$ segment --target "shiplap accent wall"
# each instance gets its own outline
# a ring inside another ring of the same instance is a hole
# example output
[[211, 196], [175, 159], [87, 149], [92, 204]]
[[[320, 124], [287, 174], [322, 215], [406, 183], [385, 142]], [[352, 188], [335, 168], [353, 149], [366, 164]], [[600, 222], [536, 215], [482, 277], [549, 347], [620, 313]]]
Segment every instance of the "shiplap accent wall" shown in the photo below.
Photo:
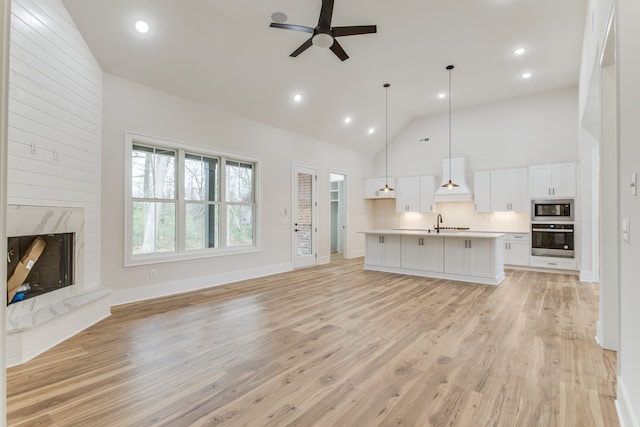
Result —
[[78, 282], [84, 289], [100, 285], [100, 210], [102, 71], [60, 0], [12, 0], [9, 94], [8, 204], [85, 208], [84, 280]]

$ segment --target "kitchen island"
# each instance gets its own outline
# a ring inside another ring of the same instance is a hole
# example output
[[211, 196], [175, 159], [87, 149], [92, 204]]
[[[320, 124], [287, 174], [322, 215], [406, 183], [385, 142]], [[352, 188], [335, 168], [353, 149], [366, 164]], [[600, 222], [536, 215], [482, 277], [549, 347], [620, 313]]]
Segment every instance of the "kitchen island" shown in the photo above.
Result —
[[434, 230], [389, 229], [365, 231], [365, 262], [364, 269], [434, 278], [447, 279], [484, 284], [497, 285], [505, 279], [504, 268], [503, 233], [459, 231], [438, 233]]

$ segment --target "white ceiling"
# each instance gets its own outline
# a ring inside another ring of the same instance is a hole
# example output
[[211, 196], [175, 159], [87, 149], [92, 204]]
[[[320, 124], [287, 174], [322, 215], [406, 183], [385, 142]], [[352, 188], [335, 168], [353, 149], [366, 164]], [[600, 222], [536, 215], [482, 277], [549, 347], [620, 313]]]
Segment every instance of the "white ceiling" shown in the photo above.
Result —
[[[384, 146], [385, 106], [383, 83], [389, 82], [389, 139], [415, 117], [446, 111], [447, 100], [438, 99], [437, 94], [448, 89], [447, 65], [454, 63], [452, 97], [453, 109], [565, 87], [577, 84], [587, 0], [401, 0], [397, 1], [335, 0], [332, 26], [377, 25], [378, 33], [340, 38], [340, 43], [351, 58], [342, 63], [331, 51], [312, 47], [295, 59], [288, 56], [309, 37], [306, 33], [269, 28], [272, 12], [284, 12], [288, 17], [287, 23], [313, 27], [317, 22], [322, 0], [62, 0], [104, 71], [209, 105], [320, 140], [372, 154]], [[149, 34], [141, 35], [132, 28], [138, 19], [145, 19], [152, 26]], [[525, 55], [516, 58], [511, 51], [520, 46], [527, 48]], [[296, 106], [291, 99], [296, 92], [303, 93], [304, 101]], [[520, 77], [525, 70], [534, 74], [528, 81]], [[343, 119], [347, 115], [354, 117], [351, 125], [345, 125]], [[366, 132], [371, 126], [378, 129], [373, 136]]]

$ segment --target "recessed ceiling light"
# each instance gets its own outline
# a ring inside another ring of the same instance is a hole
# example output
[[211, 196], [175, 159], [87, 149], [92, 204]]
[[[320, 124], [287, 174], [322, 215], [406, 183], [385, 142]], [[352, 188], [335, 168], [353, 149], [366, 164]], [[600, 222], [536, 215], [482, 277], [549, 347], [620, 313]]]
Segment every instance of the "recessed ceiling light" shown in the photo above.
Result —
[[446, 93], [439, 93], [438, 96], [439, 99], [443, 99], [446, 98]]
[[375, 129], [373, 128], [369, 128], [368, 130], [368, 134], [370, 134], [370, 135], [375, 133]]
[[524, 79], [528, 79], [532, 77], [532, 73], [530, 72], [526, 72], [522, 74], [522, 78]]
[[351, 123], [352, 119], [351, 117], [345, 117], [344, 119], [344, 123], [347, 124]]
[[302, 95], [298, 93], [294, 95], [293, 100], [297, 103], [301, 102], [302, 98]]
[[521, 47], [514, 50], [513, 53], [516, 55], [521, 55], [525, 53], [526, 49]]
[[135, 27], [138, 32], [143, 34], [148, 32], [149, 30], [149, 25], [147, 22], [140, 20], [135, 23]]

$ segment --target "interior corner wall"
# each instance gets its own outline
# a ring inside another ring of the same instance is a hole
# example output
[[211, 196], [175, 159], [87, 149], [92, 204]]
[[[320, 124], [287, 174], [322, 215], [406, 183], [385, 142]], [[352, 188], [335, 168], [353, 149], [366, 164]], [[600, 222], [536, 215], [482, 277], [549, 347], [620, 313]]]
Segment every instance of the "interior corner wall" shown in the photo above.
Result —
[[[529, 164], [571, 161], [578, 161], [578, 131], [577, 86], [557, 90], [452, 111], [452, 157], [465, 155], [470, 170], [502, 169], [525, 166]], [[389, 142], [389, 176], [404, 176], [428, 174], [441, 174], [442, 160], [448, 157], [448, 112], [414, 119]], [[374, 169], [378, 176], [384, 176], [385, 156], [383, 151], [375, 157]], [[423, 137], [430, 137], [427, 143], [418, 142]]]
[[75, 279], [81, 290], [100, 286], [100, 176], [102, 71], [60, 0], [35, 1], [25, 0], [13, 0], [11, 6], [9, 102], [8, 133], [8, 179], [7, 200], [8, 204], [84, 208], [84, 277]]
[[[114, 302], [118, 303], [185, 291], [292, 269], [292, 230], [290, 217], [292, 204], [291, 163], [303, 164], [317, 169], [318, 232], [317, 237], [318, 258], [328, 261], [330, 252], [329, 231], [330, 218], [329, 187], [329, 170], [338, 170], [348, 175], [348, 257], [364, 256], [364, 238], [360, 233], [370, 222], [363, 195], [363, 179], [370, 171], [372, 159], [356, 152], [219, 110], [105, 73], [104, 78], [102, 177], [102, 232], [104, 236], [102, 247], [102, 284], [114, 290]], [[256, 158], [260, 166], [259, 180], [260, 206], [259, 230], [261, 247], [259, 252], [153, 264], [157, 278], [149, 279], [149, 265], [124, 267], [124, 210], [125, 140], [125, 130], [163, 139]], [[282, 224], [281, 213], [285, 209], [289, 216], [289, 224]]]
[[[10, 0], [0, 0], [0, 118], [0, 252], [5, 253], [7, 244], [6, 233], [6, 196], [7, 182], [6, 178], [7, 160], [7, 134], [8, 100], [9, 56], [9, 32], [10, 10]], [[0, 426], [6, 425], [6, 369], [0, 369]], [[0, 331], [6, 331], [6, 284], [0, 291]], [[6, 366], [6, 334], [2, 333], [0, 337], [0, 366]], [[0, 277], [7, 277], [6, 263], [2, 262], [0, 266]]]

